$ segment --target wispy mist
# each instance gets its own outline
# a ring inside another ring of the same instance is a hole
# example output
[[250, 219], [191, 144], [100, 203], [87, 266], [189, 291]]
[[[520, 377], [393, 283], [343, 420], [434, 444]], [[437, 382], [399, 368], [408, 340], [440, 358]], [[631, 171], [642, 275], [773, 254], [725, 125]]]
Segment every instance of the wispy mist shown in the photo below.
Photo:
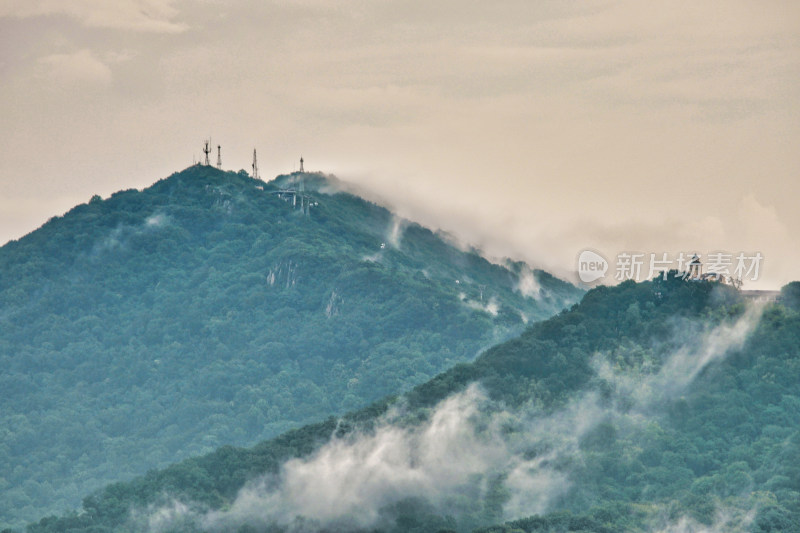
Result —
[[667, 521], [662, 520], [660, 524], [653, 524], [652, 529], [653, 533], [743, 533], [751, 531], [751, 526], [756, 514], [755, 508], [745, 510], [729, 507], [720, 507], [717, 511], [714, 521], [709, 525], [702, 524], [687, 516], [682, 516], [676, 520]]
[[96, 255], [103, 252], [122, 249], [126, 249], [130, 240], [135, 237], [145, 233], [155, 231], [167, 226], [170, 222], [169, 216], [161, 212], [157, 212], [149, 216], [140, 224], [119, 224], [95, 244], [92, 250], [92, 255]]
[[396, 216], [393, 216], [389, 230], [386, 237], [388, 244], [395, 248], [400, 248], [402, 236], [405, 228], [408, 223], [407, 221]]
[[[385, 510], [407, 498], [421, 498], [443, 515], [453, 516], [458, 520], [467, 516], [471, 522], [508, 520], [548, 512], [578, 481], [572, 478], [573, 467], [582, 463], [581, 441], [601, 423], [615, 421], [628, 427], [645, 424], [658, 408], [687, 390], [704, 368], [742, 345], [758, 321], [763, 307], [752, 307], [734, 322], [720, 325], [705, 332], [689, 334], [684, 346], [665, 358], [658, 370], [615, 371], [599, 354], [594, 361], [598, 379], [611, 385], [611, 398], [592, 388], [581, 391], [562, 407], [547, 411], [532, 403], [514, 410], [489, 399], [477, 383], [447, 398], [429, 412], [423, 423], [409, 423], [405, 409], [399, 405], [382, 418], [372, 431], [356, 431], [342, 437], [334, 436], [311, 456], [287, 461], [276, 474], [262, 477], [246, 485], [228, 509], [202, 513], [190, 511], [188, 506], [175, 501], [168, 508], [152, 511], [146, 525], [153, 531], [161, 531], [173, 524], [190, 521], [209, 531], [231, 530], [245, 523], [258, 526], [279, 525], [303, 532], [325, 527], [339, 529], [379, 526], [390, 518]], [[479, 507], [487, 502], [498, 482], [502, 484], [501, 512], [493, 514]], [[687, 519], [662, 525], [665, 532], [706, 531]]]
[[666, 359], [657, 372], [646, 374], [615, 371], [607, 360], [598, 356], [594, 360], [596, 372], [601, 378], [614, 385], [617, 395], [632, 403], [635, 408], [644, 409], [658, 403], [671, 400], [685, 392], [698, 375], [711, 363], [721, 360], [733, 350], [741, 348], [747, 338], [757, 325], [764, 310], [764, 304], [752, 303], [741, 317], [733, 323], [724, 323], [698, 336], [690, 335], [685, 344]]
[[463, 304], [472, 309], [487, 313], [493, 316], [497, 316], [500, 308], [496, 298], [493, 296], [489, 298], [487, 302], [473, 300], [469, 299], [465, 293], [459, 293], [459, 297]]
[[428, 421], [420, 427], [403, 428], [389, 421], [397, 415], [389, 416], [374, 433], [335, 438], [309, 458], [292, 460], [286, 463], [277, 478], [267, 477], [243, 489], [229, 511], [208, 514], [203, 521], [204, 526], [215, 529], [242, 523], [269, 523], [290, 524], [298, 517], [307, 517], [325, 524], [365, 527], [379, 522], [381, 508], [411, 496], [419, 496], [441, 504], [448, 493], [467, 483], [471, 476], [481, 474], [508, 454], [501, 440], [496, 440], [493, 428], [478, 434], [474, 426], [480, 406], [487, 400], [476, 386], [449, 398], [437, 407]]
[[535, 272], [530, 268], [526, 266], [522, 266], [520, 271], [518, 281], [514, 289], [526, 297], [537, 299], [540, 297], [541, 291], [541, 287], [538, 280], [536, 278]]

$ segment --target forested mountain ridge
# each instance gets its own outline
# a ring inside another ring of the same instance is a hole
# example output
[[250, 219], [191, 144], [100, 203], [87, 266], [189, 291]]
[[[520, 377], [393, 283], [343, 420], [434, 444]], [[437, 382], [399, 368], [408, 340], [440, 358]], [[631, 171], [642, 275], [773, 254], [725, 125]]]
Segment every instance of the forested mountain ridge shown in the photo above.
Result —
[[[423, 227], [395, 218], [387, 209], [337, 190], [335, 179], [320, 175], [295, 173], [267, 183], [198, 164], [144, 189], [121, 191], [106, 199], [95, 197], [0, 250], [0, 525], [19, 525], [44, 514], [74, 507], [87, 491], [226, 444], [249, 444], [328, 415], [354, 409], [386, 395], [409, 389], [522, 328], [525, 321], [546, 317], [579, 298], [579, 289], [521, 263], [492, 264], [473, 251], [462, 251]], [[293, 187], [294, 195], [277, 191]]]
[[471, 531], [494, 532], [741, 531], [800, 531], [800, 282], [785, 286], [779, 304], [747, 304], [734, 289], [713, 283], [672, 279], [592, 289], [574, 308], [529, 327], [521, 336], [487, 350], [474, 363], [460, 364], [405, 395], [344, 416], [287, 433], [249, 449], [230, 447], [150, 473], [129, 483], [116, 483], [86, 498], [81, 511], [29, 525], [28, 533], [127, 531], [309, 531]]

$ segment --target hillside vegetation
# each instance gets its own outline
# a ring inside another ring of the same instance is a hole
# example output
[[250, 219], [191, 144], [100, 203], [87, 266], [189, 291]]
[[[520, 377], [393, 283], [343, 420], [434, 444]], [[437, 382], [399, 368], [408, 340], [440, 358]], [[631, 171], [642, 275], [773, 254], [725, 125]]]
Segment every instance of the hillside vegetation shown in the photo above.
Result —
[[[193, 166], [143, 190], [123, 190], [106, 199], [95, 197], [25, 237], [0, 248], [0, 524], [19, 526], [42, 515], [76, 507], [87, 492], [226, 444], [249, 445], [300, 425], [359, 408], [384, 396], [409, 389], [457, 363], [471, 360], [483, 349], [523, 329], [525, 321], [547, 317], [579, 298], [577, 288], [521, 263], [494, 265], [473, 251], [460, 250], [427, 229], [393, 216], [387, 209], [337, 190], [336, 179], [312, 174], [282, 176], [270, 183], [204, 166]], [[306, 215], [278, 188], [300, 186], [301, 179], [308, 192]]]
[[660, 280], [593, 289], [573, 308], [527, 329], [521, 336], [491, 348], [472, 363], [460, 364], [398, 398], [290, 432], [247, 449], [227, 446], [126, 483], [116, 483], [86, 498], [80, 512], [48, 518], [28, 527], [29, 533], [127, 531], [419, 531], [543, 532], [692, 531], [800, 531], [800, 283], [788, 285], [779, 304], [749, 305], [733, 289], [713, 283]]

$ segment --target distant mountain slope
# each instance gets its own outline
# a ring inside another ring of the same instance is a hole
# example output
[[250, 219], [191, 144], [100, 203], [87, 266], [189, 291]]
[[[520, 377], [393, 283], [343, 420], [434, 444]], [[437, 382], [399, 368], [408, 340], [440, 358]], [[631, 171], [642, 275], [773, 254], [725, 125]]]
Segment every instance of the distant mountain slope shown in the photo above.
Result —
[[398, 532], [469, 531], [478, 527], [482, 533], [656, 531], [660, 532], [719, 531], [800, 531], [800, 282], [785, 287], [781, 304], [747, 305], [731, 287], [671, 279], [592, 290], [569, 311], [532, 326], [520, 336], [490, 349], [472, 363], [460, 364], [400, 398], [387, 400], [346, 416], [292, 431], [249, 449], [226, 447], [125, 483], [114, 484], [84, 500], [82, 512], [49, 518], [29, 527], [28, 533], [122, 531], [181, 532], [372, 531]]
[[[337, 193], [335, 179], [309, 173], [283, 176], [268, 184], [246, 176], [195, 165], [144, 190], [120, 191], [104, 201], [97, 196], [0, 251], [0, 528], [77, 505], [81, 495], [104, 484], [228, 444], [245, 445], [327, 415], [357, 408], [386, 395], [413, 387], [522, 328], [525, 321], [546, 317], [573, 301], [581, 294], [577, 288], [520, 263], [498, 266], [474, 253], [457, 249], [432, 232], [350, 194]], [[277, 191], [294, 188], [294, 195]]]

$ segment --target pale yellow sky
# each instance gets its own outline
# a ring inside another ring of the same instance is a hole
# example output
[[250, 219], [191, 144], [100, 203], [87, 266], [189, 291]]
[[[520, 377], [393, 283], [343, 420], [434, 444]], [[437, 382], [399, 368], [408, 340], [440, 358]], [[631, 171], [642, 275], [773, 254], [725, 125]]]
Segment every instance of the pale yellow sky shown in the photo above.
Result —
[[302, 153], [309, 169], [334, 173], [392, 204], [401, 214], [450, 233], [497, 256], [509, 255], [567, 276], [582, 248], [592, 248], [611, 258], [620, 252], [762, 252], [762, 289], [800, 278], [800, 71], [800, 3], [793, 1], [622, 2], [602, 1], [332, 1], [0, 0], [0, 105], [4, 148], [0, 166], [0, 243], [18, 237], [93, 195], [147, 185], [192, 163], [206, 137], [222, 145], [225, 169], [249, 169], [252, 150], [256, 146], [263, 178], [294, 170]]

